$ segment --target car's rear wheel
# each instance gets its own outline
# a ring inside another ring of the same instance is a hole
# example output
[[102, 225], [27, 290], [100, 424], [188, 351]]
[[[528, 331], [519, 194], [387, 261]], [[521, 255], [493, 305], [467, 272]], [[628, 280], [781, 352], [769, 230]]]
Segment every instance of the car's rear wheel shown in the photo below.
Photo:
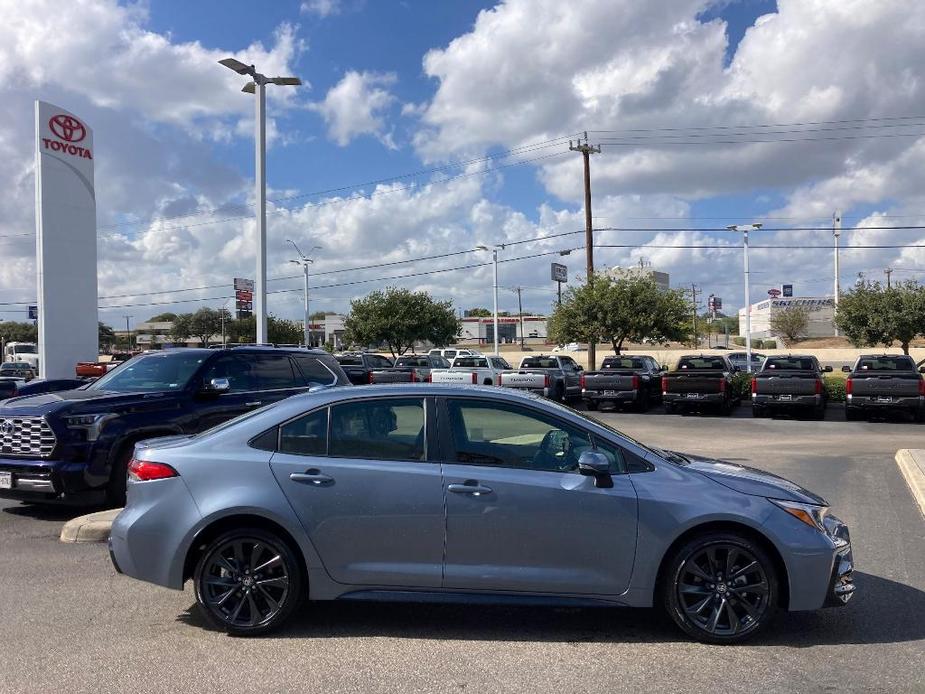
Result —
[[858, 421], [862, 419], [862, 415], [861, 411], [851, 407], [845, 407], [845, 417], [847, 421]]
[[777, 578], [773, 564], [759, 544], [744, 536], [732, 533], [709, 533], [693, 539], [678, 550], [670, 559], [662, 585], [664, 605], [670, 616], [682, 630], [699, 641], [724, 644], [737, 643], [753, 636], [771, 620], [777, 603]]
[[295, 553], [284, 540], [272, 533], [254, 528], [246, 528], [227, 532], [208, 543], [197, 564], [194, 574], [195, 595], [201, 611], [212, 624], [233, 635], [260, 635], [276, 629], [286, 621], [301, 602], [303, 595], [302, 569]]
[[752, 414], [753, 418], [763, 418], [768, 416], [766, 408], [760, 405], [753, 405], [752, 410]]
[[598, 404], [596, 401], [590, 400], [586, 400], [585, 402], [586, 406], [589, 411], [594, 411], [598, 410]]

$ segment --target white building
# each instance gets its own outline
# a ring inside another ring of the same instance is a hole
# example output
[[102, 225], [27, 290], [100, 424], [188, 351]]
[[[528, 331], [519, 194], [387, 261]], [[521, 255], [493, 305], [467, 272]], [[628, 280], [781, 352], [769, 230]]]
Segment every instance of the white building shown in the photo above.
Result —
[[[807, 328], [807, 337], [828, 337], [835, 334], [834, 318], [835, 314], [834, 300], [830, 297], [795, 297], [769, 299], [753, 304], [751, 308], [751, 337], [762, 338], [779, 337], [772, 334], [770, 325], [772, 317], [780, 311], [791, 307], [798, 306], [807, 309], [809, 313]], [[739, 335], [745, 335], [746, 313], [743, 307], [739, 312]]]
[[[461, 319], [462, 330], [458, 338], [458, 342], [477, 342], [481, 344], [492, 344], [494, 340], [494, 322], [493, 317], [467, 317]], [[527, 340], [547, 340], [547, 320], [546, 316], [524, 315], [523, 320], [523, 338]], [[519, 342], [521, 337], [521, 319], [517, 316], [504, 316], [498, 318], [499, 326], [499, 342], [504, 343], [510, 343]]]

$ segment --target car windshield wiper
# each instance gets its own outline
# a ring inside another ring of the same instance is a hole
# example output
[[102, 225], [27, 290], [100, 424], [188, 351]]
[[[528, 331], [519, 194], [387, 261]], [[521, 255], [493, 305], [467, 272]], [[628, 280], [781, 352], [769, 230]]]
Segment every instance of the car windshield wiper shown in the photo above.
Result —
[[680, 464], [685, 465], [690, 463], [690, 459], [679, 453], [663, 449], [655, 449], [661, 456], [670, 461]]

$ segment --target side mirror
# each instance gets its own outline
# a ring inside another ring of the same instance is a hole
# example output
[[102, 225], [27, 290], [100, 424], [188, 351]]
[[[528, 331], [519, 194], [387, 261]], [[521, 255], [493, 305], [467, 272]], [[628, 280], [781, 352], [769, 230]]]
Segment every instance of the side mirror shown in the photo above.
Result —
[[850, 373], [852, 369], [851, 368], [850, 366], [845, 365], [841, 367], [841, 371], [845, 373]]
[[610, 473], [610, 463], [608, 459], [604, 454], [594, 451], [586, 451], [580, 454], [578, 465], [578, 471], [583, 475], [595, 477], [595, 486], [601, 488], [609, 488], [613, 487], [613, 483]]
[[230, 382], [228, 378], [212, 378], [209, 383], [203, 386], [202, 391], [205, 394], [219, 394], [230, 391]]
[[919, 372], [925, 374], [925, 366], [920, 366], [918, 370]]
[[829, 373], [833, 371], [833, 370], [832, 366], [828, 365], [825, 365], [823, 369], [824, 372]]

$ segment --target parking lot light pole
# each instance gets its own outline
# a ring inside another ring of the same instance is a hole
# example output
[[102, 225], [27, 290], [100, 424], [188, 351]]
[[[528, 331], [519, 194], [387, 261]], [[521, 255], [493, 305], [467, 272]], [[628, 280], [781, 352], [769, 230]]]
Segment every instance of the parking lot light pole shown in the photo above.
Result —
[[504, 244], [496, 244], [492, 249], [481, 243], [476, 249], [486, 251], [491, 251], [493, 258], [493, 333], [494, 353], [495, 357], [500, 355], [499, 348], [499, 327], [498, 304], [498, 251], [504, 249]]
[[256, 155], [255, 159], [257, 250], [257, 261], [254, 303], [256, 323], [256, 343], [261, 344], [268, 342], [267, 331], [266, 232], [266, 175], [265, 171], [266, 151], [265, 87], [268, 83], [284, 86], [297, 86], [302, 84], [298, 77], [277, 77], [269, 78], [257, 72], [254, 65], [247, 65], [233, 58], [226, 58], [217, 62], [241, 75], [249, 75], [253, 79], [243, 87], [241, 91], [256, 95], [255, 130]]
[[[841, 232], [841, 213], [837, 210], [833, 216], [834, 255], [834, 305], [837, 312], [840, 295], [840, 284], [839, 277], [840, 273], [839, 260], [839, 243]], [[839, 336], [837, 324], [835, 327], [835, 336]]]
[[[286, 239], [295, 249], [299, 256], [299, 260], [290, 260], [290, 262], [303, 266], [303, 282], [304, 324], [303, 330], [306, 349], [310, 346], [310, 321], [309, 298], [309, 283], [308, 266], [314, 262], [314, 260], [305, 256], [293, 240]], [[311, 253], [315, 250], [321, 250], [322, 247], [315, 245], [307, 252]]]
[[727, 227], [728, 230], [736, 232], [742, 232], [743, 236], [744, 278], [744, 288], [746, 327], [745, 334], [746, 346], [746, 368], [748, 373], [752, 373], [751, 328], [751, 316], [749, 258], [749, 231], [761, 229], [762, 223], [754, 223], [746, 225], [731, 225]]

